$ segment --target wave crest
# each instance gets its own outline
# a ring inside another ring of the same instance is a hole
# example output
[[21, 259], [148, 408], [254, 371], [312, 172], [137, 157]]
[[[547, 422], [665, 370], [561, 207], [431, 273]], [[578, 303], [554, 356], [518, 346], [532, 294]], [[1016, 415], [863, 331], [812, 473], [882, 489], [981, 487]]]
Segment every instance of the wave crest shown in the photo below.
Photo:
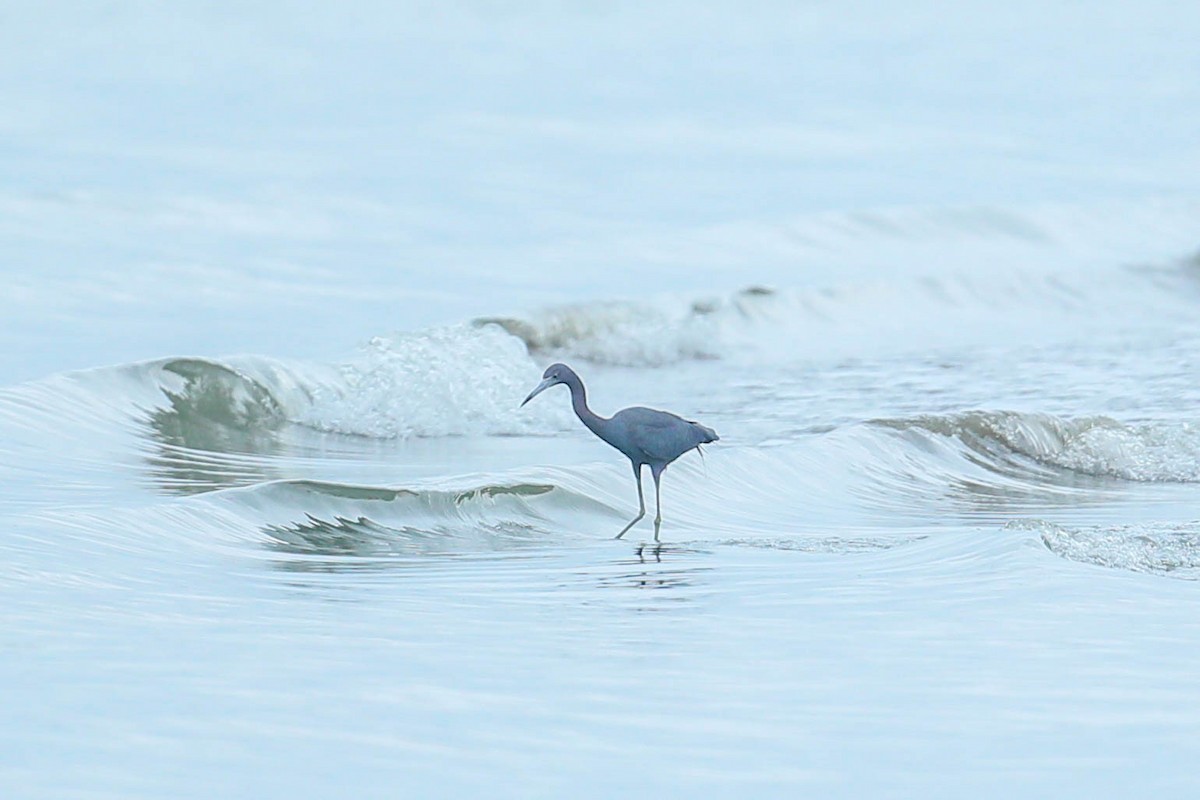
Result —
[[520, 401], [537, 382], [541, 371], [520, 341], [497, 327], [455, 326], [417, 334], [372, 338], [353, 359], [341, 367], [339, 380], [317, 390], [310, 405], [297, 421], [323, 431], [383, 438], [485, 434], [514, 435], [566, 429], [570, 423], [566, 410], [552, 403], [520, 409]]
[[[922, 431], [959, 440], [973, 452], [999, 467], [1040, 465], [1092, 476], [1147, 482], [1200, 482], [1200, 430], [1188, 422], [1127, 424], [1105, 416], [1066, 418], [1040, 413], [970, 411], [959, 414], [926, 416], [897, 420], [875, 420], [876, 424], [900, 430]], [[1014, 456], [1032, 463], [1020, 464], [1014, 462]]]

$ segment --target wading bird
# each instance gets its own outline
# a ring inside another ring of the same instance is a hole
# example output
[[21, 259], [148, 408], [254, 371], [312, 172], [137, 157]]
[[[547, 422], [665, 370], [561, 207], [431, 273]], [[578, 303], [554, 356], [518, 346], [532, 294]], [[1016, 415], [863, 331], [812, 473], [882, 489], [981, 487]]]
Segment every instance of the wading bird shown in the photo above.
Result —
[[546, 389], [559, 384], [569, 386], [574, 411], [585, 426], [601, 439], [627, 456], [632, 464], [639, 495], [639, 513], [615, 538], [620, 538], [645, 515], [645, 504], [641, 478], [642, 467], [649, 464], [655, 485], [656, 504], [655, 537], [657, 541], [662, 519], [660, 489], [661, 474], [669, 464], [688, 451], [719, 439], [715, 431], [696, 422], [686, 420], [672, 413], [643, 407], [632, 407], [619, 411], [610, 418], [600, 417], [587, 406], [585, 388], [579, 376], [568, 366], [557, 362], [546, 369], [542, 381], [523, 402], [522, 406]]

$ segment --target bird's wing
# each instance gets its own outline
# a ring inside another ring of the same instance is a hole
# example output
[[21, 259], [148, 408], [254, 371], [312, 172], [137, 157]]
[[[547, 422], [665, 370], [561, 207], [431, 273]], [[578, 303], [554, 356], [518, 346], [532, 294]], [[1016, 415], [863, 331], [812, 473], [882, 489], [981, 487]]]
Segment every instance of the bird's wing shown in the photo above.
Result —
[[635, 407], [619, 412], [620, 421], [628, 432], [629, 441], [649, 457], [655, 460], [670, 461], [697, 445], [697, 439], [691, 423], [671, 413], [647, 408]]

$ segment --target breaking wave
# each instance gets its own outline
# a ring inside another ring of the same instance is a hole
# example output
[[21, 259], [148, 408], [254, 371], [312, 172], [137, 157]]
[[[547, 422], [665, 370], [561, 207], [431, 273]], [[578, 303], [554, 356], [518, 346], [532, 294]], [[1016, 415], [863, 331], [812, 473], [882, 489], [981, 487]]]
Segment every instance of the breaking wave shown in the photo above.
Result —
[[1010, 530], [1034, 532], [1048, 550], [1068, 560], [1105, 567], [1200, 581], [1200, 523], [1142, 523], [1107, 526], [1073, 527], [1040, 520], [1014, 521], [1005, 527]]
[[[60, 375], [0, 392], [0, 417], [37, 428], [43, 412], [75, 424], [89, 419], [100, 428], [136, 408], [167, 438], [184, 444], [212, 437], [214, 446], [233, 447], [238, 436], [268, 434], [290, 423], [320, 431], [377, 438], [539, 434], [567, 429], [574, 423], [563, 404], [547, 403], [516, 409], [549, 360], [572, 359], [626, 367], [655, 368], [686, 361], [725, 359], [759, 363], [866, 356], [901, 347], [923, 352], [953, 331], [956, 342], [1038, 339], [1052, 326], [1109, 328], [1132, 309], [1140, 320], [1149, 306], [1165, 321], [1175, 312], [1194, 318], [1194, 298], [1191, 261], [1165, 270], [1046, 271], [1011, 269], [974, 274], [951, 269], [923, 276], [775, 289], [754, 285], [731, 293], [570, 304], [524, 315], [483, 317], [470, 323], [374, 337], [339, 361], [316, 364], [257, 356], [215, 359], [179, 357]], [[1045, 465], [1136, 480], [1197, 480], [1193, 432], [1151, 425], [1135, 428], [1100, 418], [1071, 421], [981, 414], [928, 424], [933, 428], [957, 425], [968, 439], [990, 438]]]
[[528, 351], [544, 359], [575, 358], [598, 364], [632, 367], [659, 367], [686, 361], [730, 358], [789, 358], [866, 355], [944, 345], [949, 330], [956, 344], [1037, 341], [1068, 324], [1073, 335], [1109, 332], [1129, 318], [1141, 319], [1146, 308], [1154, 308], [1159, 318], [1191, 319], [1194, 312], [1191, 272], [1185, 263], [1165, 269], [1131, 268], [1056, 270], [1013, 268], [983, 273], [950, 269], [883, 280], [876, 278], [822, 285], [775, 288], [754, 285], [729, 294], [561, 305], [518, 316], [481, 317], [471, 323], [481, 329], [498, 328], [522, 342]]
[[296, 415], [296, 421], [323, 431], [383, 438], [421, 436], [530, 434], [563, 429], [570, 423], [565, 409], [547, 404], [517, 411], [522, 400], [541, 375], [542, 368], [534, 362], [521, 341], [496, 327], [457, 326], [422, 333], [374, 338], [339, 370], [340, 380], [315, 392], [311, 404]]
[[496, 326], [522, 341], [530, 352], [570, 356], [600, 364], [643, 367], [661, 366], [686, 360], [709, 360], [721, 357], [727, 344], [730, 324], [761, 316], [764, 305], [776, 292], [763, 287], [749, 287], [727, 298], [663, 299], [657, 303], [616, 301], [558, 306], [524, 317], [485, 317], [474, 320], [473, 325], [484, 328]]
[[961, 443], [973, 457], [1000, 470], [1018, 470], [1036, 475], [1048, 468], [1092, 476], [1143, 482], [1200, 482], [1200, 427], [1188, 422], [1127, 424], [1105, 416], [1070, 418], [1034, 413], [971, 411], [966, 413], [893, 420], [876, 420], [873, 424], [902, 431], [913, 431], [951, 438]]

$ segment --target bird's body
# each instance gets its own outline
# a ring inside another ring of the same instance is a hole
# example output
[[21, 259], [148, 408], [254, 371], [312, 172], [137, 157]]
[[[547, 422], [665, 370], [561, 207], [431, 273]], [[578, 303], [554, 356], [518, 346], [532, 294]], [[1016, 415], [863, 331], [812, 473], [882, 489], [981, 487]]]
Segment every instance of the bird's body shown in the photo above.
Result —
[[681, 455], [706, 443], [717, 441], [719, 437], [712, 429], [669, 412], [642, 407], [632, 407], [619, 411], [610, 418], [599, 416], [587, 406], [585, 387], [576, 373], [565, 364], [554, 364], [545, 371], [542, 383], [524, 400], [523, 405], [548, 387], [562, 383], [570, 389], [573, 409], [584, 425], [601, 439], [630, 458], [637, 482], [640, 508], [638, 515], [617, 535], [618, 539], [645, 515], [645, 505], [641, 482], [641, 468], [646, 465], [650, 466], [656, 489], [656, 539], [661, 518], [660, 481], [663, 470]]
[[619, 412], [611, 418], [606, 435], [598, 434], [605, 441], [628, 456], [634, 462], [665, 468], [667, 464], [700, 445], [714, 441], [718, 438], [714, 431], [698, 423], [686, 420], [670, 412], [642, 407], [630, 407]]

